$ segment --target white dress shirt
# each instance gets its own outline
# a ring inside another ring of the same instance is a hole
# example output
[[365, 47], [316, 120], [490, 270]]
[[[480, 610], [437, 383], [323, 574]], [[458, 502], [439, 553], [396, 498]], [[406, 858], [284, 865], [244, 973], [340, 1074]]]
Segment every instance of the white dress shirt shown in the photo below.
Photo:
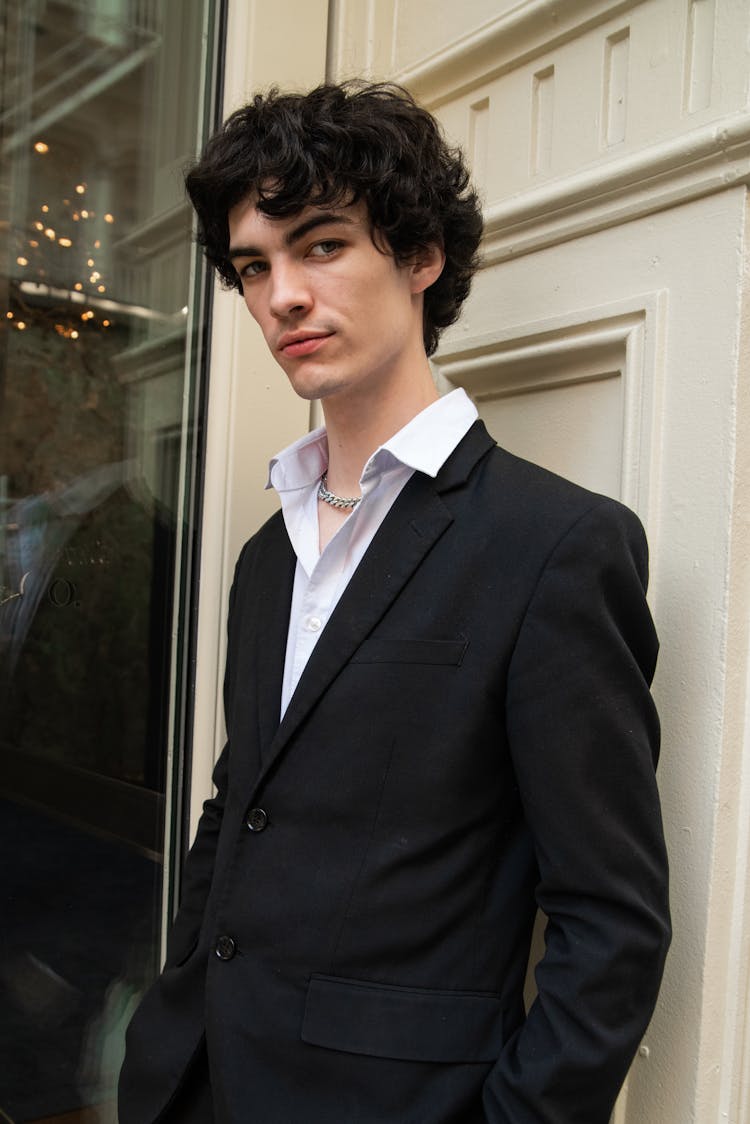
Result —
[[364, 467], [360, 480], [362, 499], [343, 522], [321, 554], [319, 550], [318, 485], [328, 466], [328, 448], [325, 428], [316, 429], [280, 452], [270, 463], [267, 487], [272, 487], [279, 493], [286, 529], [297, 558], [282, 688], [281, 711], [282, 717], [316, 643], [365, 552], [398, 495], [415, 470], [434, 477], [479, 415], [463, 389], [457, 389], [428, 406], [372, 454]]

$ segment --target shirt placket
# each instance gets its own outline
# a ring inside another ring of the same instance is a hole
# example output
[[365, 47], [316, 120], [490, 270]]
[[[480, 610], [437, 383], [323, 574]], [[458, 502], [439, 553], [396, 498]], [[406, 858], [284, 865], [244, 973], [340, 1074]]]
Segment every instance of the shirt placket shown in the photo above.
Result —
[[329, 618], [337, 589], [345, 562], [351, 528], [345, 523], [319, 558], [310, 577], [300, 608], [293, 663], [293, 682], [297, 683]]

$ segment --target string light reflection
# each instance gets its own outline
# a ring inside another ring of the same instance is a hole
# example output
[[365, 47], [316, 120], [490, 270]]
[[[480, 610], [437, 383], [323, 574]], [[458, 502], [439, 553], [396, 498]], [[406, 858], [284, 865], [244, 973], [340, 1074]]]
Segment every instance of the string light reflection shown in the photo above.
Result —
[[[68, 185], [66, 196], [59, 201], [38, 203], [37, 216], [30, 217], [26, 232], [18, 231], [19, 238], [15, 251], [16, 264], [23, 273], [18, 275], [18, 283], [22, 292], [26, 288], [57, 292], [69, 307], [59, 323], [50, 323], [43, 309], [23, 306], [26, 319], [18, 319], [18, 311], [6, 310], [5, 319], [19, 332], [38, 326], [54, 329], [57, 334], [71, 341], [79, 340], [84, 324], [87, 332], [113, 327], [112, 319], [100, 319], [103, 309], [97, 310], [97, 303], [108, 290], [107, 270], [109, 259], [101, 256], [107, 249], [107, 242], [102, 246], [102, 229], [115, 223], [115, 216], [110, 212], [102, 213], [80, 206], [85, 202], [88, 186], [85, 180]], [[33, 143], [33, 150], [40, 155], [48, 154], [51, 148], [46, 141], [39, 139]], [[75, 271], [81, 279], [74, 281], [70, 275], [71, 265]], [[62, 257], [51, 246], [59, 246], [67, 253]], [[84, 273], [83, 262], [88, 266]]]

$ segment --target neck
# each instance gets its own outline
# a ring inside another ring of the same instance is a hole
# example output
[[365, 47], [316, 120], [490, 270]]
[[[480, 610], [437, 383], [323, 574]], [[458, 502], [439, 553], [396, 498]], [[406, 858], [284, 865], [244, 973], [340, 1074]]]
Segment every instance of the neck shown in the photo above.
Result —
[[327, 433], [329, 454], [328, 487], [340, 495], [359, 495], [359, 483], [365, 464], [375, 450], [439, 397], [433, 381], [429, 366], [425, 358], [424, 368], [409, 380], [407, 393], [402, 385], [390, 391], [380, 385], [375, 394], [346, 399], [339, 395], [333, 395], [322, 403]]

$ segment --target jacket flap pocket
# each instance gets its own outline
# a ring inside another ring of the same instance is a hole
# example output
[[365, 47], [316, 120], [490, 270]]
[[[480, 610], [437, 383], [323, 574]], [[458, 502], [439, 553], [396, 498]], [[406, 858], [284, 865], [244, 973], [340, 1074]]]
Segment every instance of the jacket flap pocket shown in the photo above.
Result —
[[364, 642], [352, 657], [351, 663], [396, 663], [459, 666], [462, 661], [469, 642], [465, 639], [445, 640], [419, 639], [400, 639], [384, 637], [371, 637]]
[[301, 1036], [306, 1043], [346, 1052], [387, 1058], [429, 1062], [468, 1063], [496, 1061], [504, 1044], [504, 1011], [501, 1000], [492, 994], [399, 987], [324, 976], [313, 976], [309, 984]]

